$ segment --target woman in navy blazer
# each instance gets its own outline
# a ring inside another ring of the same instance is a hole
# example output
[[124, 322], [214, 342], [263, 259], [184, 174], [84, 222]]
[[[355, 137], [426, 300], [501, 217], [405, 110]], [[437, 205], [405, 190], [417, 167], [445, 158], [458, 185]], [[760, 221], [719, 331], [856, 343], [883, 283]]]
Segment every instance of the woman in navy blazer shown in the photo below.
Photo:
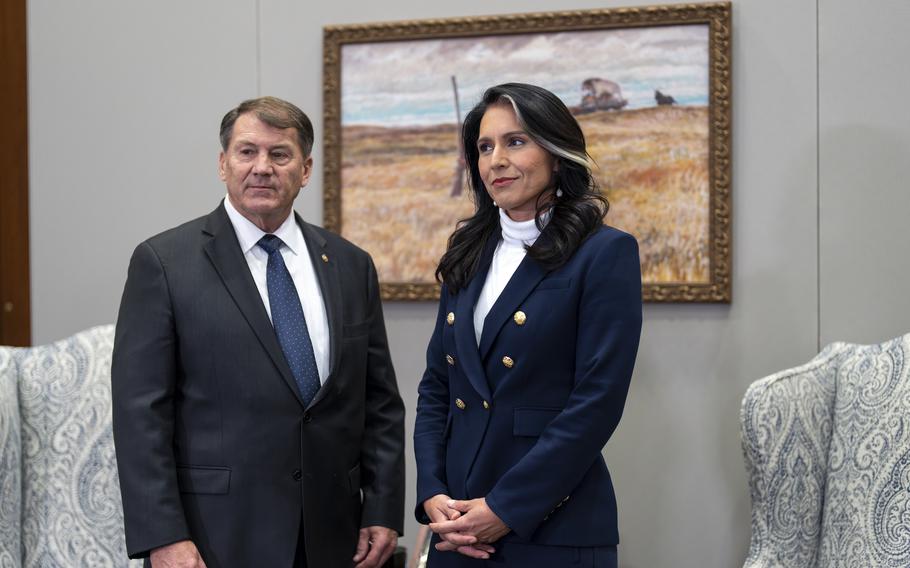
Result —
[[484, 566], [488, 559], [497, 566], [543, 567], [564, 566], [615, 567], [618, 539], [616, 502], [610, 476], [601, 452], [621, 417], [637, 351], [641, 326], [641, 280], [637, 243], [632, 236], [602, 224], [608, 204], [596, 188], [582, 131], [566, 106], [552, 93], [536, 86], [512, 83], [490, 88], [464, 121], [463, 141], [476, 211], [454, 231], [436, 274], [443, 284], [437, 321], [427, 352], [427, 368], [421, 381], [414, 438], [418, 477], [416, 517], [433, 531], [429, 567]]

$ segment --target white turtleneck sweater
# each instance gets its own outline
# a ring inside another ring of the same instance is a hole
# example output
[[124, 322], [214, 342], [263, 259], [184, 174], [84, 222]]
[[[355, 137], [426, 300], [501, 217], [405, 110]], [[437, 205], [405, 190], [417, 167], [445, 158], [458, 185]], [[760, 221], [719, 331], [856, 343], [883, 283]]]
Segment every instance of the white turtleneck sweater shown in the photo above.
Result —
[[474, 310], [474, 324], [476, 341], [479, 346], [485, 318], [526, 255], [526, 246], [530, 246], [536, 241], [540, 234], [534, 219], [519, 222], [511, 219], [501, 208], [499, 212], [502, 235], [502, 240], [498, 243], [483, 287]]

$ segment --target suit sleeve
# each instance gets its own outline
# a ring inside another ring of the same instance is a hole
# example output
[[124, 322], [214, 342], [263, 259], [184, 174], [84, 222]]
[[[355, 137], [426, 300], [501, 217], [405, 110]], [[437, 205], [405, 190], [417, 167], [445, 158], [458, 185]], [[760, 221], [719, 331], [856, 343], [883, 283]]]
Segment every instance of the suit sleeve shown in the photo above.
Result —
[[604, 243], [584, 272], [579, 304], [574, 387], [563, 410], [544, 430], [533, 448], [500, 479], [486, 497], [488, 506], [520, 537], [529, 538], [548, 514], [572, 492], [595, 461], [618, 424], [622, 413], [637, 353], [642, 321], [641, 278], [637, 242], [626, 234]]
[[404, 406], [399, 393], [389, 350], [383, 315], [377, 273], [371, 260], [367, 276], [369, 316], [370, 325], [366, 385], [366, 404], [365, 427], [361, 453], [363, 503], [361, 526], [381, 526], [392, 528], [403, 536], [405, 475], [404, 454]]
[[446, 443], [445, 436], [449, 418], [449, 397], [448, 372], [442, 363], [444, 359], [442, 341], [442, 336], [444, 327], [446, 287], [443, 286], [435, 328], [427, 348], [426, 369], [418, 387], [418, 400], [414, 436], [414, 445], [417, 469], [417, 497], [415, 515], [418, 522], [426, 524], [430, 521], [423, 508], [423, 503], [428, 499], [438, 494], [449, 494], [445, 473], [446, 453]]
[[165, 271], [159, 258], [149, 243], [145, 242], [137, 247], [131, 259], [117, 323], [112, 361], [113, 430], [123, 505], [127, 551], [131, 558], [148, 556], [151, 549], [178, 541], [190, 538], [179, 493], [173, 447], [174, 425], [174, 397], [177, 377], [176, 340], [173, 312]]

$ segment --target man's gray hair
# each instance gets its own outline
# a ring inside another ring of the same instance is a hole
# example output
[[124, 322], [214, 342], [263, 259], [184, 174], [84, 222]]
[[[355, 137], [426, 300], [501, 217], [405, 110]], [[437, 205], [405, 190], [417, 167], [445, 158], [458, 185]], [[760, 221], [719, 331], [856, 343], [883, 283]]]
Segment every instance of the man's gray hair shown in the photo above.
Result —
[[304, 157], [308, 157], [312, 149], [314, 140], [314, 133], [311, 121], [304, 112], [290, 102], [274, 97], [267, 96], [246, 100], [226, 114], [221, 121], [220, 136], [220, 142], [223, 150], [226, 152], [230, 143], [235, 122], [242, 114], [253, 113], [262, 122], [274, 128], [282, 129], [293, 128], [297, 131], [297, 138]]

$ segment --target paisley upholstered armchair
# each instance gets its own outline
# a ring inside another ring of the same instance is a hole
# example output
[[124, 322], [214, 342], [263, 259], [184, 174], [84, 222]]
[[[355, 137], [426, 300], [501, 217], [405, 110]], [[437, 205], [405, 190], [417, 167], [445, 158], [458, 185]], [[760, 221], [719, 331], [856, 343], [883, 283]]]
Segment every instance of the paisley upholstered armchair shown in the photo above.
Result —
[[114, 326], [102, 326], [81, 332], [70, 338], [50, 345], [30, 348], [0, 347], [0, 515], [0, 567], [139, 567], [143, 561], [128, 561], [125, 549], [122, 512], [111, 426], [110, 369]]
[[805, 568], [910, 567], [910, 334], [878, 345], [832, 344], [807, 364], [769, 376], [752, 384], [745, 394], [741, 412], [742, 438], [752, 502], [750, 551], [743, 568]]

